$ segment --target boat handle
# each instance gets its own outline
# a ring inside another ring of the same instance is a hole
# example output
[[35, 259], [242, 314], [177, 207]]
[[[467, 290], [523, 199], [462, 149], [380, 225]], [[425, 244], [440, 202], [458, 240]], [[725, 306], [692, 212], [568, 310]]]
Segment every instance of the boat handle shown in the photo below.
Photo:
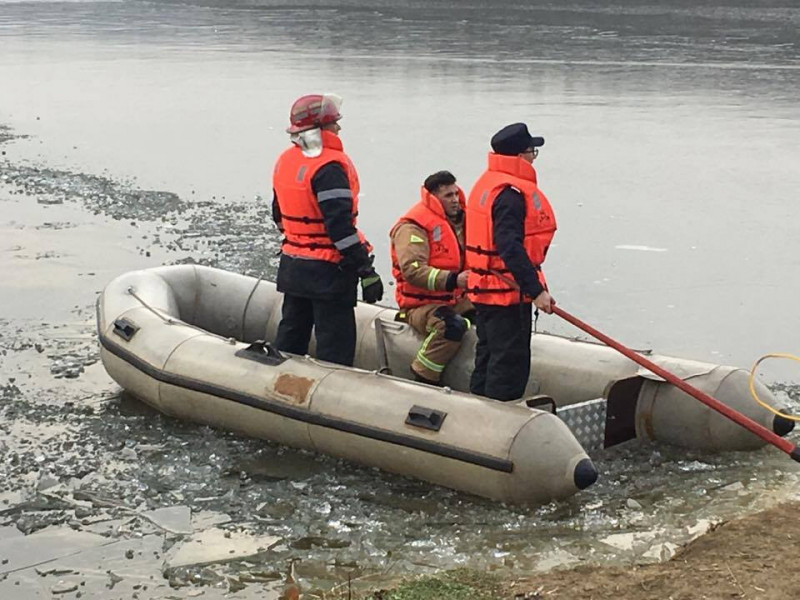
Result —
[[129, 341], [140, 328], [132, 322], [125, 318], [121, 318], [114, 321], [113, 326], [113, 333], [124, 339], [125, 341]]
[[409, 411], [405, 422], [406, 424], [434, 431], [439, 431], [447, 414], [446, 412], [436, 410], [416, 405], [414, 405]]
[[553, 398], [545, 395], [539, 395], [526, 399], [525, 404], [528, 408], [537, 409], [541, 409], [541, 407], [550, 407], [546, 409], [555, 416], [557, 413], [557, 407]]
[[235, 352], [235, 356], [252, 360], [273, 366], [278, 365], [285, 361], [286, 357], [281, 354], [280, 351], [264, 340], [257, 340], [246, 347]]

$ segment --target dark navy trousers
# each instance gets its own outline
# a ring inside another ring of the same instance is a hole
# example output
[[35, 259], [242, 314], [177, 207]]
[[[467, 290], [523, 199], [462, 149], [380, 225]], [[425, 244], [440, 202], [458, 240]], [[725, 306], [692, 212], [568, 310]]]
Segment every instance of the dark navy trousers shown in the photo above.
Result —
[[470, 382], [471, 393], [505, 401], [515, 400], [522, 397], [530, 374], [532, 318], [532, 305], [528, 303], [500, 306], [475, 303], [478, 342], [476, 348], [475, 365]]

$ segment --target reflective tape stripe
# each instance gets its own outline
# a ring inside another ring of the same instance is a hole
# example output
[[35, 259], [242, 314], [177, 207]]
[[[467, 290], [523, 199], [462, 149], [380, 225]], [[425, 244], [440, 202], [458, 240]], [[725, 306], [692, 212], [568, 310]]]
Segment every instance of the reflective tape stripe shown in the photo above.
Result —
[[420, 349], [417, 354], [417, 359], [430, 369], [437, 372], [440, 372], [444, 370], [445, 366], [437, 363], [433, 361], [426, 357]]
[[444, 369], [444, 365], [439, 365], [431, 361], [419, 352], [418, 352], [416, 357], [419, 361], [421, 363], [427, 368], [434, 372], [441, 373]]
[[424, 353], [427, 349], [430, 342], [435, 336], [437, 332], [435, 328], [430, 328], [428, 335], [424, 341], [419, 351]]
[[430, 270], [427, 279], [427, 286], [429, 290], [435, 290], [436, 279], [441, 270], [437, 268], [430, 268]]
[[416, 355], [416, 357], [425, 367], [434, 372], [440, 373], [444, 370], [445, 366], [434, 362], [427, 358], [424, 354], [430, 342], [436, 335], [437, 331], [433, 329], [426, 338]]
[[346, 237], [334, 242], [335, 247], [340, 251], [356, 244], [360, 243], [360, 239], [357, 232]]
[[377, 275], [369, 277], [368, 277], [361, 279], [361, 284], [362, 288], [366, 288], [375, 283], [379, 281], [380, 281], [380, 277]]
[[324, 191], [317, 194], [317, 199], [319, 203], [329, 200], [336, 199], [352, 199], [352, 193], [350, 189], [346, 188], [338, 188]]

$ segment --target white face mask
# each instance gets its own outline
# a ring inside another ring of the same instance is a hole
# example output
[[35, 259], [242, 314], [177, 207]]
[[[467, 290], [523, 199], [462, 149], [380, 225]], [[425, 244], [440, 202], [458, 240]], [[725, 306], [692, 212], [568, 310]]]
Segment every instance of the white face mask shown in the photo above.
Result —
[[290, 141], [299, 147], [304, 155], [311, 158], [319, 156], [322, 152], [322, 137], [320, 128], [311, 129], [290, 135]]

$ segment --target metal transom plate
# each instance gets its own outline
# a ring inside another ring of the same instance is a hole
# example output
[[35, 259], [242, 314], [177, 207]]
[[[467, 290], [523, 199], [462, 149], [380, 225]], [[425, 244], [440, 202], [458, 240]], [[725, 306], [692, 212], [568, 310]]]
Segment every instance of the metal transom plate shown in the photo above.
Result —
[[570, 405], [565, 407], [559, 407], [557, 414], [570, 429], [578, 441], [587, 451], [604, 448], [606, 417], [606, 400], [601, 398]]

